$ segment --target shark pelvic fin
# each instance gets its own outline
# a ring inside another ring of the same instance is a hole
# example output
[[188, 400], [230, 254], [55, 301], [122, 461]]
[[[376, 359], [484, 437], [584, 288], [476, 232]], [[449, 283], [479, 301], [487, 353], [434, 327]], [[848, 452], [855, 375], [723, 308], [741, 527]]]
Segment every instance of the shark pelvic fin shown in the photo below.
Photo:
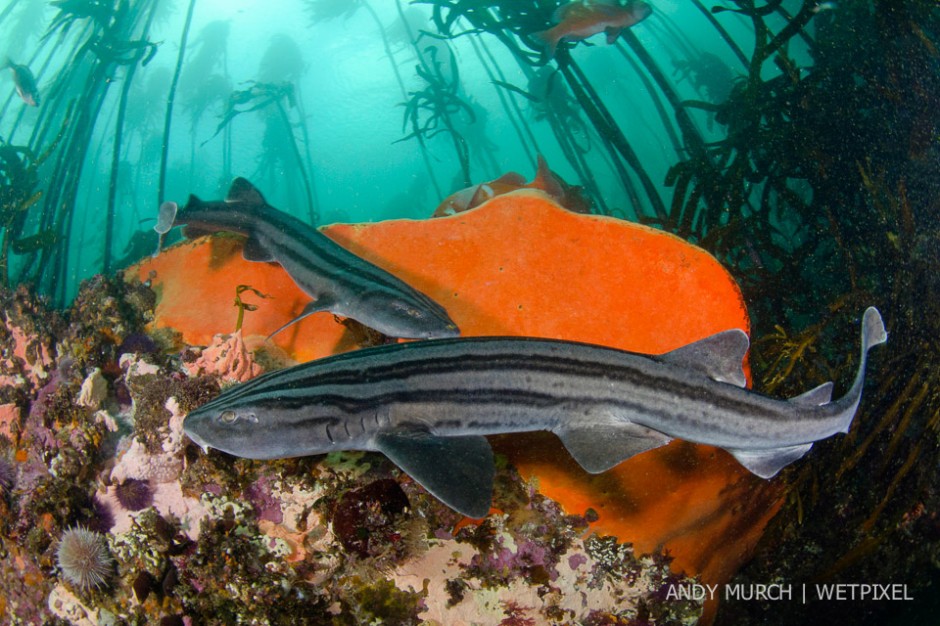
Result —
[[829, 403], [831, 399], [833, 384], [832, 382], [826, 382], [802, 394], [789, 399], [789, 402], [802, 406], [812, 407], [813, 406], [820, 406]]
[[271, 262], [276, 260], [273, 256], [261, 243], [255, 236], [249, 236], [245, 242], [243, 249], [243, 257], [245, 260], [259, 262]]
[[671, 438], [660, 432], [626, 421], [618, 423], [601, 423], [585, 427], [561, 429], [555, 431], [573, 458], [589, 473], [595, 474], [604, 472], [633, 456], [659, 447], [670, 442]]
[[748, 337], [742, 330], [732, 329], [715, 334], [667, 353], [655, 357], [657, 360], [700, 372], [717, 381], [745, 387], [747, 382], [743, 369], [743, 360], [749, 347]]
[[778, 448], [750, 450], [740, 449], [725, 449], [730, 453], [746, 468], [757, 476], [767, 479], [773, 477], [784, 467], [804, 456], [812, 448], [812, 443]]
[[266, 204], [264, 197], [256, 187], [246, 179], [242, 177], [236, 177], [233, 182], [224, 201], [231, 203], [238, 202], [243, 202], [249, 204], [258, 204], [262, 205]]
[[490, 508], [495, 470], [492, 449], [484, 436], [437, 437], [423, 430], [410, 430], [401, 430], [379, 434], [375, 439], [376, 448], [429, 492], [454, 510], [469, 517], [480, 518], [487, 516]]

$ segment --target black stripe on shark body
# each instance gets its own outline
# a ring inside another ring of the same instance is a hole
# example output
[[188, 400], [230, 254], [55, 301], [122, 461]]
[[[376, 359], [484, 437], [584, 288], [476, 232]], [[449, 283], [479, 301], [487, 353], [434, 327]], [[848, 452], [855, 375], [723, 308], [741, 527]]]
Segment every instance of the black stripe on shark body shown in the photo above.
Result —
[[328, 273], [335, 277], [341, 276], [344, 281], [355, 286], [355, 291], [360, 293], [370, 291], [375, 292], [378, 285], [386, 294], [400, 298], [404, 297], [417, 304], [441, 308], [439, 304], [417, 292], [406, 283], [370, 262], [352, 253], [316, 229], [290, 216], [278, 215], [266, 220], [270, 228], [264, 228], [264, 236], [269, 239], [296, 264], [308, 264], [311, 251], [315, 254]]
[[[507, 405], [516, 403], [534, 407], [561, 406], [567, 403], [616, 407], [625, 412], [634, 411], [638, 405], [618, 396], [588, 397], [519, 390], [509, 387], [469, 389], [446, 382], [449, 378], [484, 373], [506, 380], [516, 379], [519, 386], [537, 384], [544, 389], [552, 387], [552, 378], [570, 388], [580, 386], [569, 379], [603, 380], [623, 387], [655, 388], [657, 392], [675, 398], [674, 402], [691, 401], [716, 411], [745, 412], [758, 419], [780, 418], [780, 413], [759, 400], [774, 400], [756, 394], [740, 395], [743, 391], [729, 385], [725, 394], [714, 393], [720, 386], [709, 391], [669, 376], [652, 376], [636, 367], [620, 366], [561, 357], [549, 360], [542, 356], [531, 356], [512, 353], [456, 356], [448, 355], [399, 363], [372, 365], [321, 375], [312, 380], [302, 372], [289, 371], [287, 381], [276, 377], [249, 389], [236, 389], [229, 395], [212, 402], [209, 408], [220, 409], [235, 403], [265, 404], [271, 407], [294, 408], [321, 403], [335, 402], [337, 407], [349, 412], [370, 410], [387, 403], [431, 402], [435, 401], [466, 405], [476, 403], [496, 404], [501, 399]], [[417, 377], [424, 382], [423, 388], [407, 388], [407, 384], [395, 385]], [[339, 394], [334, 387], [349, 387]], [[445, 386], [434, 386], [435, 378]]]
[[[432, 299], [376, 265], [350, 252], [316, 229], [295, 218], [280, 211], [272, 211], [261, 217], [250, 207], [242, 208], [239, 203], [220, 203], [223, 207], [213, 208], [210, 203], [203, 202], [182, 211], [175, 223], [181, 224], [190, 221], [210, 220], [216, 222], [224, 222], [231, 228], [235, 228], [249, 236], [262, 237], [275, 247], [271, 254], [285, 261], [310, 270], [312, 274], [319, 274], [336, 282], [341, 282], [353, 293], [373, 293], [380, 291], [386, 296], [392, 299], [404, 300], [417, 307], [431, 310], [442, 317], [446, 317], [446, 310]], [[302, 285], [306, 289], [310, 289], [311, 285]]]

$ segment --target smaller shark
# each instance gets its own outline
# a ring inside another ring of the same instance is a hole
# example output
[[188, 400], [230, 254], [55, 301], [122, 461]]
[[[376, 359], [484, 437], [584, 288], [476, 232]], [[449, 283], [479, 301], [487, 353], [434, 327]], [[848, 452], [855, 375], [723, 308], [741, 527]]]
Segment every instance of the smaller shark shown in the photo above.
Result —
[[39, 92], [35, 78], [30, 70], [27, 66], [16, 64], [8, 58], [4, 67], [11, 69], [17, 93], [24, 102], [30, 106], [38, 107], [40, 103]]
[[460, 332], [442, 306], [398, 278], [347, 250], [308, 224], [269, 205], [261, 194], [248, 180], [239, 177], [234, 180], [225, 201], [203, 201], [192, 194], [182, 210], [173, 201], [161, 204], [155, 230], [162, 236], [175, 226], [185, 225], [184, 234], [190, 236], [222, 231], [246, 235], [243, 254], [246, 260], [279, 263], [301, 289], [314, 299], [299, 316], [272, 334], [314, 313], [326, 311], [354, 319], [390, 337], [420, 339], [457, 336]]
[[869, 307], [862, 317], [861, 354], [855, 379], [844, 397], [831, 400], [831, 381], [786, 401], [748, 391], [741, 363], [749, 346], [747, 335], [739, 329], [727, 330], [662, 355], [650, 356], [582, 343], [523, 337], [473, 337], [393, 344], [358, 350], [272, 372], [235, 387], [186, 415], [183, 430], [198, 445], [249, 459], [277, 459], [353, 449], [380, 451], [443, 503], [468, 517], [483, 517], [489, 512], [495, 468], [492, 451], [484, 435], [549, 430], [557, 435], [575, 460], [589, 473], [604, 472], [628, 458], [663, 445], [675, 438], [724, 448], [752, 473], [767, 479], [808, 452], [815, 441], [848, 431], [861, 400], [868, 350], [888, 339], [879, 311]]
[[605, 32], [608, 45], [613, 44], [624, 30], [636, 24], [651, 15], [652, 7], [641, 0], [628, 0], [624, 6], [616, 0], [575, 0], [559, 7], [553, 15], [554, 26], [547, 30], [533, 33], [533, 37], [541, 41], [549, 58], [554, 56], [558, 43], [562, 41], [581, 41], [601, 32]]

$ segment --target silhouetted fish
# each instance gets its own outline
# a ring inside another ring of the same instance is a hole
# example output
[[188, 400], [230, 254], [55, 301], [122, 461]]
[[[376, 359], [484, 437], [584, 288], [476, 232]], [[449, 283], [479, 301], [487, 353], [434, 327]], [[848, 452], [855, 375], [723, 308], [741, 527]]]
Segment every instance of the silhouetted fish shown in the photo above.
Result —
[[8, 58], [5, 67], [11, 69], [13, 76], [15, 87], [18, 94], [25, 103], [30, 106], [39, 106], [40, 102], [38, 87], [34, 76], [27, 66], [16, 64]]

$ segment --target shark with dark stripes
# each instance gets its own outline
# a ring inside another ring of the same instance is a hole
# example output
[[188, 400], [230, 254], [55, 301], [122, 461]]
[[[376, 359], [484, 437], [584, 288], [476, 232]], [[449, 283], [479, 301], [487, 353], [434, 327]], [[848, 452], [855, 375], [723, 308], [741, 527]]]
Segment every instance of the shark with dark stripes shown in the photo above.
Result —
[[751, 472], [767, 479], [808, 452], [815, 441], [848, 431], [861, 400], [868, 350], [888, 339], [879, 311], [869, 307], [862, 316], [861, 357], [853, 384], [842, 398], [831, 400], [831, 381], [789, 400], [779, 400], [746, 390], [742, 362], [750, 342], [741, 329], [721, 332], [663, 355], [648, 356], [595, 345], [556, 340], [512, 337], [457, 338], [381, 346], [329, 357], [267, 374], [232, 389], [192, 412], [184, 419], [184, 431], [198, 445], [253, 459], [278, 459], [353, 449], [381, 452], [441, 501], [468, 517], [484, 517], [490, 509], [494, 472], [494, 459], [485, 435], [542, 430], [555, 432], [578, 463], [591, 474], [603, 472], [632, 456], [661, 446], [676, 438], [724, 448]]
[[327, 311], [356, 320], [390, 337], [417, 339], [452, 337], [459, 335], [458, 328], [441, 305], [395, 276], [347, 250], [308, 224], [268, 204], [262, 195], [248, 180], [239, 177], [234, 180], [224, 201], [204, 201], [192, 195], [181, 210], [175, 202], [166, 202], [161, 205], [155, 230], [162, 235], [175, 226], [185, 225], [184, 233], [192, 235], [223, 231], [246, 235], [242, 256], [247, 260], [279, 263], [301, 289], [314, 300], [288, 326], [314, 313]]

